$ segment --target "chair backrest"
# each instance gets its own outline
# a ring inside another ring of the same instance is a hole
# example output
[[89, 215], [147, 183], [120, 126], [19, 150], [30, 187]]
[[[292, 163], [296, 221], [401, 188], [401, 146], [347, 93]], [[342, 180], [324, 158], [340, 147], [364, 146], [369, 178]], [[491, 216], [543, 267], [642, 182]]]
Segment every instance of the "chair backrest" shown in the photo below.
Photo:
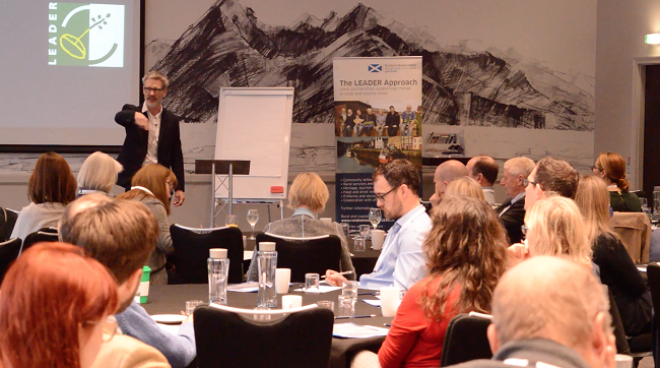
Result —
[[194, 326], [197, 350], [197, 362], [199, 368], [216, 367], [273, 368], [282, 367], [312, 368], [327, 367], [330, 355], [334, 317], [332, 311], [324, 308], [315, 308], [290, 314], [278, 321], [258, 322], [252, 320], [252, 316], [245, 318], [240, 314], [208, 306], [198, 306], [194, 313]]
[[0, 243], [0, 282], [1, 284], [9, 267], [17, 258], [20, 252], [22, 242], [20, 238], [15, 238], [10, 240]]
[[659, 331], [654, 331], [655, 334], [660, 333], [660, 267], [660, 263], [650, 263], [647, 267], [647, 272], [648, 282], [649, 288], [651, 292], [653, 308], [655, 312], [654, 315], [654, 323], [652, 324], [653, 328], [659, 330]]
[[314, 273], [325, 274], [327, 269], [339, 270], [341, 251], [341, 242], [340, 238], [334, 235], [313, 238], [311, 239], [300, 238], [293, 240], [268, 234], [259, 233], [256, 238], [257, 247], [254, 250], [258, 250], [259, 243], [264, 242], [275, 242], [278, 255], [277, 264], [277, 268], [291, 268], [291, 282], [304, 282], [305, 278], [305, 273]]
[[493, 357], [487, 337], [487, 329], [491, 322], [490, 319], [477, 316], [471, 316], [467, 314], [458, 314], [449, 322], [445, 336], [440, 366], [443, 367], [462, 363], [478, 359], [489, 359]]
[[223, 248], [228, 250], [228, 256], [230, 263], [228, 279], [228, 283], [243, 283], [243, 246], [242, 233], [238, 228], [230, 227], [207, 229], [197, 229], [187, 228], [174, 224], [169, 227], [173, 242], [174, 252], [169, 259], [174, 264], [178, 278], [181, 283], [208, 283], [207, 261], [209, 257], [209, 249], [216, 248]]
[[33, 245], [42, 242], [58, 242], [58, 230], [54, 228], [43, 228], [39, 230], [28, 235], [23, 241], [23, 245], [21, 251], [22, 252], [26, 250]]
[[10, 209], [0, 208], [0, 242], [3, 242], [9, 240], [18, 216], [18, 212]]
[[610, 222], [614, 231], [618, 234], [632, 259], [636, 263], [645, 263], [649, 262], [649, 253], [651, 237], [651, 224], [645, 213], [641, 212], [614, 212]]
[[609, 302], [610, 306], [610, 310], [609, 310], [612, 320], [613, 333], [615, 337], [616, 341], [617, 354], [630, 354], [631, 350], [626, 336], [621, 317], [619, 312], [618, 307], [614, 299], [610, 290], [608, 289]]

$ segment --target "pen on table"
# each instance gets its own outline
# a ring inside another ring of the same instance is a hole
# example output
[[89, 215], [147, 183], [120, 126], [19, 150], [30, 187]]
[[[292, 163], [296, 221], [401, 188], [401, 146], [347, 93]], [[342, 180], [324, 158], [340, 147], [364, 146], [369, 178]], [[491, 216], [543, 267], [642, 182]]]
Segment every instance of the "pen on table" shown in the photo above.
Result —
[[384, 326], [389, 327], [391, 327], [391, 323], [385, 323]]
[[376, 296], [381, 294], [378, 292], [365, 292], [361, 293], [358, 293], [358, 295], [369, 295]]
[[336, 319], [341, 319], [358, 318], [365, 318], [376, 317], [375, 313], [370, 315], [364, 315], [346, 316], [340, 316], [334, 318]]
[[[343, 271], [345, 272], [340, 272], [336, 274], [343, 275], [348, 275], [353, 273], [353, 271]], [[326, 277], [326, 275], [324, 275], [320, 277], [322, 278], [320, 279], [325, 279]]]

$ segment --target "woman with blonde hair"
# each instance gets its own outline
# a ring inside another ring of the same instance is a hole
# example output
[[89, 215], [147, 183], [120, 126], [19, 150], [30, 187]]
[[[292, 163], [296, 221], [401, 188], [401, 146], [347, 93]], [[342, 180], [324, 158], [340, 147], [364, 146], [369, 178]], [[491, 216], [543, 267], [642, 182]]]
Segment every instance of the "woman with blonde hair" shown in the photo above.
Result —
[[610, 198], [607, 187], [601, 178], [592, 175], [581, 178], [575, 200], [584, 218], [584, 226], [587, 237], [593, 249], [593, 262], [599, 266], [602, 283], [608, 286], [620, 313], [626, 335], [634, 336], [651, 331], [652, 311], [652, 304], [650, 292], [634, 263], [616, 233], [613, 232], [610, 223], [609, 208]]
[[485, 202], [485, 199], [482, 188], [473, 178], [467, 177], [461, 177], [457, 179], [450, 182], [446, 188], [445, 195], [453, 195], [469, 197], [477, 199]]
[[158, 220], [159, 228], [159, 234], [156, 248], [148, 260], [147, 265], [151, 268], [150, 281], [151, 284], [167, 284], [167, 273], [165, 269], [166, 263], [166, 256], [174, 251], [170, 230], [170, 224], [168, 218], [170, 211], [170, 200], [174, 190], [178, 184], [176, 176], [170, 169], [158, 164], [149, 164], [140, 169], [133, 177], [131, 181], [132, 186], [130, 191], [124, 193], [117, 196], [118, 199], [133, 199], [141, 202], [147, 206], [154, 214]]
[[19, 238], [23, 240], [30, 234], [43, 228], [56, 227], [60, 218], [67, 204], [75, 200], [76, 188], [76, 181], [66, 160], [60, 155], [54, 152], [50, 152], [40, 155], [28, 183], [28, 198], [31, 203], [21, 209], [10, 238]]
[[539, 255], [549, 255], [554, 256], [567, 255], [576, 262], [594, 267], [594, 272], [597, 273], [597, 268], [591, 261], [592, 251], [584, 229], [582, 216], [579, 209], [572, 199], [556, 195], [538, 201], [526, 212], [523, 232], [527, 241], [523, 244], [515, 244], [508, 248], [514, 256], [520, 260]]
[[609, 192], [610, 200], [610, 205], [614, 211], [625, 212], [640, 212], [642, 211], [639, 199], [635, 194], [629, 192], [630, 183], [626, 179], [626, 164], [623, 158], [619, 154], [611, 152], [600, 153], [592, 169], [594, 175], [602, 179], [605, 183]]
[[431, 212], [432, 228], [423, 246], [427, 262], [427, 276], [409, 289], [402, 300], [385, 341], [377, 354], [380, 367], [439, 367], [447, 325], [456, 314], [474, 311], [489, 314], [494, 288], [507, 266], [507, 242], [506, 233], [497, 216], [483, 200], [444, 194], [443, 201]]
[[[335, 222], [324, 222], [316, 218], [324, 211], [329, 195], [328, 188], [318, 174], [311, 172], [299, 174], [294, 180], [288, 191], [288, 207], [295, 211], [290, 218], [276, 221], [266, 225], [264, 232], [274, 235], [301, 238], [328, 235], [334, 235], [340, 237], [342, 249], [340, 259], [340, 265], [341, 271], [349, 271], [353, 272], [344, 276], [349, 280], [356, 280], [355, 269], [352, 263], [346, 237], [340, 225]], [[256, 256], [255, 252], [248, 274], [248, 281], [258, 280]]]
[[81, 167], [77, 177], [78, 187], [77, 197], [92, 193], [97, 193], [108, 194], [116, 183], [118, 175], [123, 169], [123, 166], [112, 157], [102, 152], [97, 151], [90, 155], [84, 162]]
[[116, 330], [116, 321], [107, 319], [114, 314], [118, 304], [117, 285], [104, 266], [94, 259], [85, 255], [84, 248], [62, 243], [40, 243], [26, 250], [9, 269], [1, 285], [0, 304], [0, 367], [10, 368], [60, 368], [89, 368], [95, 360], [104, 339], [111, 338]]

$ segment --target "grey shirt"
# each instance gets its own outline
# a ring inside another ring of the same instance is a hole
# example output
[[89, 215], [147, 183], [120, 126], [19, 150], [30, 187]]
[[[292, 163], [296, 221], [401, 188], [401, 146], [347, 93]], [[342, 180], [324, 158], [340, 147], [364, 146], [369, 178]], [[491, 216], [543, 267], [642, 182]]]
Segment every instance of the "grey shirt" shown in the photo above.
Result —
[[[344, 275], [348, 280], [356, 280], [355, 269], [351, 260], [347, 241], [339, 224], [335, 222], [326, 223], [313, 217], [311, 211], [304, 209], [297, 209], [291, 218], [270, 222], [263, 231], [274, 235], [303, 238], [306, 237], [314, 237], [326, 235], [334, 235], [340, 237], [342, 249], [340, 259], [340, 271], [352, 271], [352, 274]], [[255, 251], [248, 273], [247, 281], [256, 281], [258, 278], [258, 273], [256, 265], [256, 253]]]
[[170, 230], [170, 225], [165, 206], [160, 200], [150, 196], [144, 196], [138, 200], [146, 205], [154, 214], [158, 220], [159, 230], [159, 234], [156, 248], [149, 258], [146, 265], [150, 267], [152, 271], [150, 278], [150, 284], [155, 285], [160, 285], [167, 284], [167, 273], [164, 268], [166, 263], [166, 256], [174, 251]]

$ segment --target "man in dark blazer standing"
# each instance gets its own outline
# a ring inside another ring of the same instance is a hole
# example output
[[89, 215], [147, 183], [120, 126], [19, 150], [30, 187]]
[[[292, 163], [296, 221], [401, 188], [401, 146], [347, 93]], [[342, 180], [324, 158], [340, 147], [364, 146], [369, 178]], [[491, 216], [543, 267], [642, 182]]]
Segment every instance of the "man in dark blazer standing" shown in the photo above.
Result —
[[525, 187], [522, 180], [525, 179], [531, 174], [535, 166], [534, 162], [530, 159], [526, 157], [516, 157], [505, 162], [503, 178], [500, 183], [505, 189], [507, 195], [510, 199], [498, 207], [496, 211], [501, 222], [504, 226], [507, 232], [510, 244], [518, 243], [522, 241], [523, 236], [521, 227], [524, 223], [525, 211]]
[[172, 113], [162, 107], [162, 100], [166, 95], [169, 82], [166, 76], [159, 72], [153, 71], [146, 74], [143, 78], [143, 90], [145, 101], [142, 108], [127, 104], [122, 109], [115, 117], [115, 121], [126, 129], [126, 138], [117, 159], [124, 166], [124, 171], [119, 174], [117, 183], [128, 190], [130, 189], [132, 176], [144, 165], [156, 163], [171, 169], [176, 176], [179, 184], [175, 190], [173, 201], [174, 206], [181, 206], [185, 199], [185, 180], [183, 168], [183, 157], [180, 136], [179, 119]]

